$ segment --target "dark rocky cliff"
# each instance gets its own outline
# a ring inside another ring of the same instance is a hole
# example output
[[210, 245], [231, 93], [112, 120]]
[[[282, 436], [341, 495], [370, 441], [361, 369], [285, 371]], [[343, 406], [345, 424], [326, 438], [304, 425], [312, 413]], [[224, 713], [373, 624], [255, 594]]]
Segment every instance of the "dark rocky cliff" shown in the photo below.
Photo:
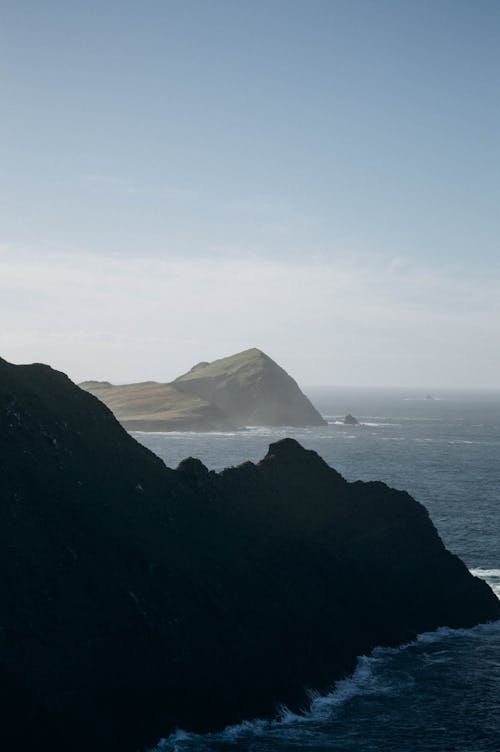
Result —
[[306, 703], [305, 687], [325, 688], [353, 669], [356, 656], [378, 645], [398, 644], [439, 625], [466, 626], [500, 617], [499, 602], [483, 582], [471, 576], [459, 559], [446, 551], [424, 508], [413, 499], [380, 483], [348, 483], [316, 455], [289, 439], [272, 445], [265, 459], [213, 474], [195, 459], [186, 459], [175, 472], [129, 436], [103, 404], [45, 365], [13, 366], [0, 359], [0, 699], [5, 712], [0, 727], [1, 748], [68, 750], [133, 750], [156, 741], [177, 726], [201, 730], [272, 712], [279, 701], [298, 708]]

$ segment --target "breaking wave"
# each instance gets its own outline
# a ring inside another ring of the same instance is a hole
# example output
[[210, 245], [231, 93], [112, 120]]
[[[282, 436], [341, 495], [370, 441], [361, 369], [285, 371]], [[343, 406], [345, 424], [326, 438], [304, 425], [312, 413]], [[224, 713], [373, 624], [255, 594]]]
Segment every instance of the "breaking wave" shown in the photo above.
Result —
[[[375, 711], [387, 720], [400, 704], [406, 714], [405, 703], [410, 702], [414, 691], [429, 691], [431, 705], [442, 700], [446, 678], [445, 670], [452, 672], [459, 655], [471, 655], [476, 663], [476, 654], [495, 649], [500, 637], [500, 621], [467, 629], [453, 629], [445, 627], [419, 635], [415, 641], [393, 648], [375, 648], [370, 655], [359, 657], [356, 668], [351, 676], [337, 682], [333, 691], [326, 694], [310, 691], [310, 709], [301, 713], [296, 713], [283, 706], [275, 719], [256, 719], [229, 726], [219, 732], [196, 734], [180, 729], [159, 743], [154, 752], [221, 752], [226, 749], [235, 752], [287, 752], [291, 749], [360, 750], [368, 728], [373, 734], [373, 726], [365, 725]], [[474, 575], [482, 577], [499, 593], [500, 583], [500, 569], [471, 569]], [[413, 741], [416, 746], [407, 746], [408, 740], [402, 737], [396, 742], [397, 735], [386, 749], [397, 750], [426, 749]], [[371, 746], [366, 748], [378, 750], [384, 747]], [[448, 722], [443, 718], [443, 730]], [[432, 745], [427, 748], [443, 749]], [[457, 680], [451, 675], [452, 682]]]
[[470, 570], [473, 575], [478, 577], [487, 581], [490, 586], [500, 600], [500, 569], [473, 568]]

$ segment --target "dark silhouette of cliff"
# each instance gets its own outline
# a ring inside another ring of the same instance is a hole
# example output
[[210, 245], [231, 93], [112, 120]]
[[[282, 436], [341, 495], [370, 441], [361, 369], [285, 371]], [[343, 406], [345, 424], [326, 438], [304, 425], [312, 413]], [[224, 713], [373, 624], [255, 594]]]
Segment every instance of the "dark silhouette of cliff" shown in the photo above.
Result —
[[461, 561], [445, 549], [424, 507], [405, 494], [380, 483], [348, 483], [315, 454], [289, 438], [272, 445], [263, 461], [213, 473], [190, 457], [173, 471], [125, 432], [105, 405], [45, 365], [13, 366], [0, 359], [0, 700], [4, 711], [0, 731], [1, 748], [128, 752], [152, 744], [178, 726], [201, 731], [273, 712], [279, 702], [298, 708], [308, 703], [304, 687], [327, 688], [354, 668], [356, 656], [378, 645], [395, 645], [441, 625], [465, 627], [500, 616], [499, 602], [485, 583], [472, 576]]

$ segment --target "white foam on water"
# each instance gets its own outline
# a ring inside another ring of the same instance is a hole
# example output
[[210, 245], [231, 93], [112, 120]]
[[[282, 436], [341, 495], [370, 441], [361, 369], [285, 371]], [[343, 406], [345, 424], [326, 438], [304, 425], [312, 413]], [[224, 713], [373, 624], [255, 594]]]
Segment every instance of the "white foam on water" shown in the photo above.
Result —
[[358, 658], [357, 665], [352, 675], [337, 682], [333, 691], [327, 694], [309, 693], [312, 701], [309, 710], [299, 716], [293, 715], [293, 721], [299, 719], [303, 722], [322, 720], [331, 717], [334, 710], [348, 702], [355, 697], [361, 695], [383, 695], [390, 694], [394, 689], [391, 684], [384, 683], [377, 674], [376, 669], [383, 659], [383, 655], [379, 656], [373, 653], [369, 656], [362, 656]]
[[497, 597], [500, 599], [500, 569], [473, 568], [469, 571], [475, 576], [485, 580], [489, 585]]
[[[245, 740], [278, 734], [287, 738], [297, 735], [304, 726], [331, 722], [341, 708], [356, 697], [383, 696], [411, 691], [415, 680], [408, 674], [384, 675], [382, 669], [390, 663], [390, 659], [403, 651], [419, 649], [442, 642], [446, 645], [449, 639], [481, 639], [486, 633], [499, 632], [500, 621], [465, 629], [454, 629], [445, 627], [418, 635], [415, 640], [397, 647], [376, 647], [369, 656], [360, 656], [353, 674], [347, 678], [337, 681], [333, 690], [325, 694], [312, 690], [308, 691], [310, 702], [309, 709], [297, 714], [283, 705], [274, 719], [254, 719], [229, 726], [219, 732], [197, 734], [178, 729], [166, 739], [161, 740], [153, 752], [199, 752], [212, 750], [214, 744], [236, 745]], [[421, 653], [423, 660], [444, 663], [449, 661], [445, 648], [432, 654]], [[500, 569], [478, 571], [500, 578]]]
[[474, 627], [468, 628], [457, 628], [441, 627], [437, 630], [432, 632], [423, 633], [418, 636], [414, 643], [410, 643], [400, 647], [405, 648], [413, 645], [424, 644], [434, 644], [445, 640], [463, 638], [471, 639], [480, 638], [486, 633], [491, 632], [497, 632], [500, 626], [500, 621], [480, 624]]
[[495, 446], [500, 442], [477, 440], [454, 439], [456, 440], [448, 440], [448, 444], [453, 445], [469, 445], [490, 446]]
[[470, 570], [473, 575], [480, 577], [484, 579], [491, 578], [500, 578], [500, 569], [492, 569], [474, 568]]
[[378, 422], [374, 422], [362, 421], [361, 420], [360, 425], [370, 427], [401, 427], [401, 424], [396, 423]]
[[289, 735], [293, 730], [308, 724], [324, 721], [332, 717], [336, 708], [342, 706], [358, 695], [386, 695], [394, 689], [389, 685], [385, 685], [375, 673], [376, 666], [384, 659], [372, 655], [360, 657], [355, 670], [351, 676], [337, 682], [334, 690], [326, 695], [312, 690], [308, 692], [310, 703], [309, 709], [301, 713], [295, 713], [285, 706], [281, 707], [275, 719], [256, 719], [229, 726], [220, 732], [197, 735], [183, 730], [178, 730], [167, 738], [161, 741], [154, 752], [183, 752], [187, 749], [194, 750], [211, 749], [212, 743], [236, 744], [245, 739], [271, 735], [276, 732]]
[[[365, 420], [359, 417], [358, 422], [358, 426], [375, 427], [400, 427], [402, 424], [391, 422], [387, 422], [388, 419], [369, 419]], [[328, 425], [344, 426], [348, 426], [351, 424], [346, 424], [343, 419], [340, 419], [336, 416], [326, 416], [327, 421]]]

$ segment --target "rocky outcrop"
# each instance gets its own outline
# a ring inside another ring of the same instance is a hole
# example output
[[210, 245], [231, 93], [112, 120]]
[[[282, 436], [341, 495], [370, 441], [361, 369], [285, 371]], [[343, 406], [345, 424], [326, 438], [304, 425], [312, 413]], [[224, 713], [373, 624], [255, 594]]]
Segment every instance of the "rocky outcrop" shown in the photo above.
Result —
[[359, 420], [351, 414], [349, 412], [345, 417], [343, 422], [347, 425], [359, 425]]
[[446, 550], [422, 505], [381, 483], [348, 483], [318, 456], [289, 438], [272, 445], [263, 461], [215, 473], [190, 458], [173, 471], [125, 432], [105, 405], [45, 365], [14, 366], [0, 360], [0, 699], [5, 702], [0, 734], [4, 749], [32, 750], [34, 741], [53, 752], [126, 751], [149, 745], [178, 726], [200, 731], [272, 712], [280, 701], [298, 709], [307, 703], [304, 686], [325, 689], [354, 668], [356, 656], [378, 645], [395, 645], [441, 625], [464, 627], [500, 617], [499, 602], [485, 583], [473, 577], [459, 559]]
[[170, 384], [150, 382], [120, 386], [113, 386], [107, 382], [86, 381], [79, 386], [102, 400], [128, 430], [165, 431], [171, 430], [218, 431], [234, 430], [237, 426], [310, 426], [327, 424], [290, 376], [270, 358], [258, 349], [252, 349], [211, 363], [201, 362]]

